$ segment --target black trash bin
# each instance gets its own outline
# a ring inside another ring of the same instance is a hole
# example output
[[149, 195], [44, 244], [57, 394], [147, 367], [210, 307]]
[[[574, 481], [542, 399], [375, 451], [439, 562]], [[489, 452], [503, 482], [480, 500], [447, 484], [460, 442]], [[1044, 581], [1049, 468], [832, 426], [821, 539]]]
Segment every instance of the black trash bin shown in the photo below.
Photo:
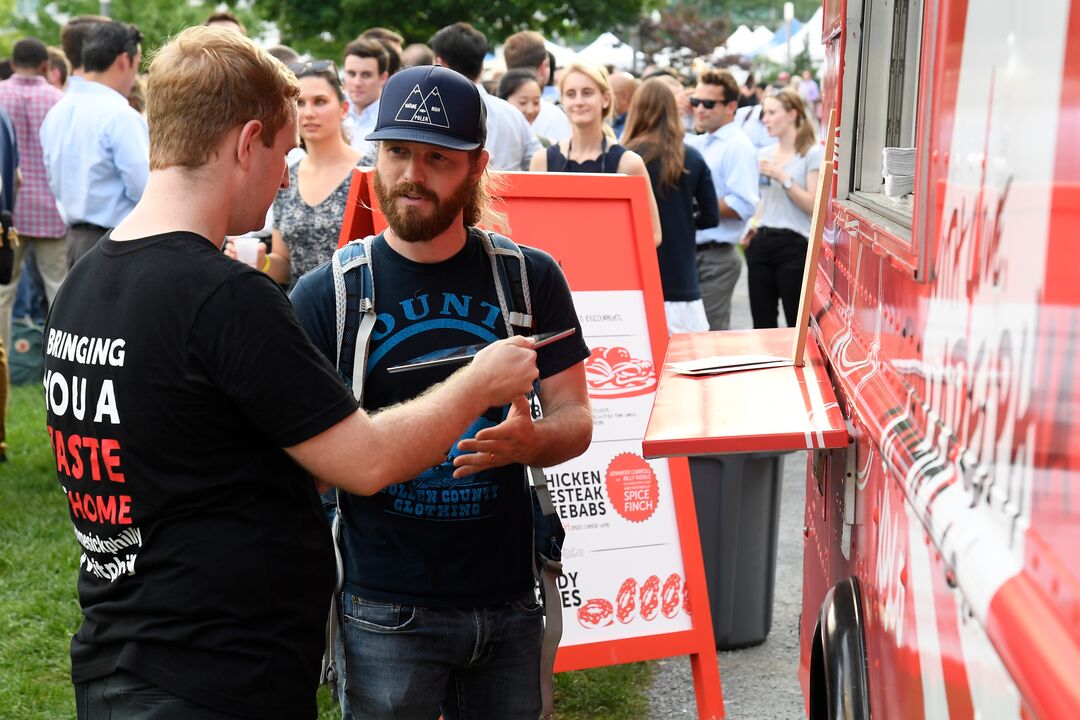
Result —
[[756, 645], [764, 642], [771, 628], [782, 477], [783, 453], [754, 453], [689, 458], [689, 462], [715, 639], [717, 649], [727, 650]]

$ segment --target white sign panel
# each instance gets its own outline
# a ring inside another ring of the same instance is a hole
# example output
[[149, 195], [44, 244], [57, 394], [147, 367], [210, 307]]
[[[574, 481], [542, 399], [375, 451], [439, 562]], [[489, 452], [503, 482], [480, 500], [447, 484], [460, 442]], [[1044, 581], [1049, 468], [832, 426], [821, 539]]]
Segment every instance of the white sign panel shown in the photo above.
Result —
[[671, 633], [692, 629], [667, 460], [646, 461], [641, 455], [641, 446], [658, 380], [648, 336], [643, 297], [640, 291], [574, 292], [575, 305], [592, 355], [585, 364], [594, 421], [593, 443], [583, 456], [545, 470], [554, 502], [567, 532], [563, 555], [565, 574], [560, 583], [564, 618], [563, 646]]

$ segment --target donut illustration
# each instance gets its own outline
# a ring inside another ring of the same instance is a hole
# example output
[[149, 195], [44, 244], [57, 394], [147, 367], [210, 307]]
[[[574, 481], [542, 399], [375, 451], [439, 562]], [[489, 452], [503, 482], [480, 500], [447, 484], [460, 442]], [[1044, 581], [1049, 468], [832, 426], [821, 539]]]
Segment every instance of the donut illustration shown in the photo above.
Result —
[[637, 581], [633, 578], [628, 578], [622, 584], [617, 594], [616, 607], [616, 616], [618, 621], [625, 624], [631, 622], [636, 609], [637, 591]]
[[659, 609], [660, 601], [660, 580], [656, 575], [652, 575], [642, 584], [640, 594], [640, 612], [643, 619], [650, 621], [656, 617]]
[[671, 574], [664, 583], [661, 593], [661, 610], [663, 615], [667, 618], [673, 618], [677, 615], [682, 597], [680, 596], [681, 582], [681, 577], [677, 574]]
[[600, 598], [594, 598], [587, 601], [578, 609], [577, 614], [578, 621], [581, 626], [587, 629], [592, 629], [607, 626], [613, 624], [613, 607], [610, 601]]

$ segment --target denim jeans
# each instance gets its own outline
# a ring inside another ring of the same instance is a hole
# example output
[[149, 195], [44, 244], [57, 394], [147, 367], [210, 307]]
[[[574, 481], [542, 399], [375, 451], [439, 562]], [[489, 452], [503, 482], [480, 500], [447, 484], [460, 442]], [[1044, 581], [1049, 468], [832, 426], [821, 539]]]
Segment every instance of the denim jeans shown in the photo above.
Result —
[[235, 717], [186, 700], [123, 670], [116, 670], [112, 674], [88, 682], [74, 683], [77, 720], [237, 720]]
[[539, 679], [540, 652], [543, 629], [543, 608], [532, 596], [494, 608], [452, 609], [397, 605], [366, 600], [345, 591], [341, 604], [343, 617], [336, 646], [340, 677], [339, 696], [344, 720], [435, 720], [441, 713], [446, 720], [536, 720], [541, 710]]

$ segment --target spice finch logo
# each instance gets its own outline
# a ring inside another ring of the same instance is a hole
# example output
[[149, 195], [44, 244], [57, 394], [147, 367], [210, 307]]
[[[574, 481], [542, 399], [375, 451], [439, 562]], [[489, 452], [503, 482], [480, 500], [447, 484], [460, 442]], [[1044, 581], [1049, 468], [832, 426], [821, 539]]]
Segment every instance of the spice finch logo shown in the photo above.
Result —
[[630, 453], [623, 453], [618, 455], [610, 462], [606, 471], [606, 489], [609, 500], [619, 515], [631, 522], [644, 522], [654, 514], [658, 503], [659, 486], [655, 473], [649, 463], [640, 456]]

